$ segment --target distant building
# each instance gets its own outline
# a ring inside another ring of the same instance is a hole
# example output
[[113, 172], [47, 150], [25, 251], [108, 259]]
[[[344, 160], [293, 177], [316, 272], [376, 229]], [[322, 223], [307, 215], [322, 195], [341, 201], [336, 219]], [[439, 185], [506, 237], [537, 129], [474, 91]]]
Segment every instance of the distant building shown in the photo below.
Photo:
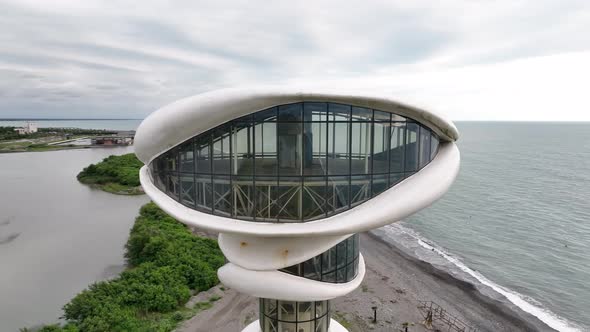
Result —
[[115, 135], [99, 136], [91, 139], [91, 144], [94, 145], [132, 145], [134, 140], [135, 131], [123, 131]]
[[38, 127], [36, 123], [27, 121], [23, 127], [20, 127], [13, 129], [19, 133], [19, 135], [23, 135], [30, 134], [38, 132]]

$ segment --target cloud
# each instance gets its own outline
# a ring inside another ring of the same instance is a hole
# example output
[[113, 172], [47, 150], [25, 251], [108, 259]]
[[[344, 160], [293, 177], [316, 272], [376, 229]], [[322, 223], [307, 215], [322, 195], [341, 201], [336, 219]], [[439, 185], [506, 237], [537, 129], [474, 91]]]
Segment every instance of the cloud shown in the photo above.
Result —
[[[398, 99], [446, 111], [453, 119], [520, 120], [590, 120], [583, 110], [589, 106], [581, 89], [588, 67], [590, 4], [583, 0], [557, 3], [549, 0], [525, 0], [506, 2], [454, 0], [443, 3], [436, 1], [324, 1], [320, 2], [192, 1], [171, 2], [162, 0], [137, 5], [136, 1], [55, 0], [50, 3], [38, 0], [0, 0], [0, 24], [4, 27], [0, 31], [0, 89], [3, 101], [0, 105], [0, 117], [29, 117], [142, 118], [154, 110], [179, 98], [216, 88], [265, 84], [301, 84], [356, 88], [380, 92]], [[555, 107], [562, 109], [557, 116]]]

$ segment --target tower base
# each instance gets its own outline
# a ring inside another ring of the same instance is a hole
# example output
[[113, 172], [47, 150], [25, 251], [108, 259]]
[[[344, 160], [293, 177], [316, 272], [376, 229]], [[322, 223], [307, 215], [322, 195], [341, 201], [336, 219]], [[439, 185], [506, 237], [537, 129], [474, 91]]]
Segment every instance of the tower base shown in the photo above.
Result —
[[[330, 326], [328, 332], [347, 332], [349, 331], [345, 328], [343, 326], [333, 319], [331, 319], [330, 322]], [[262, 332], [259, 320], [256, 320], [243, 329], [242, 332]], [[281, 332], [287, 332], [285, 331], [278, 331]], [[296, 332], [298, 331], [294, 331], [292, 332]]]

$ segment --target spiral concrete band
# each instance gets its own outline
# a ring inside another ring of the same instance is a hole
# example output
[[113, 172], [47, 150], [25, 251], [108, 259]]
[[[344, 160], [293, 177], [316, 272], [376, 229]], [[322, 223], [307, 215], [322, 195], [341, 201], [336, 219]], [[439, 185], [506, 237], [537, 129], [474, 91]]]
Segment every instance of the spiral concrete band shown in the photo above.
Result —
[[456, 144], [459, 132], [451, 122], [434, 113], [406, 105], [385, 97], [272, 88], [268, 89], [227, 89], [202, 94], [175, 102], [151, 114], [139, 127], [135, 139], [136, 154], [146, 165], [141, 169], [140, 179], [145, 192], [166, 212], [189, 226], [219, 232], [219, 245], [229, 262], [218, 271], [219, 280], [230, 288], [260, 298], [260, 319], [246, 327], [244, 331], [283, 331], [295, 332], [347, 331], [331, 318], [331, 299], [348, 294], [360, 285], [365, 275], [364, 259], [360, 250], [358, 233], [399, 221], [428, 206], [441, 197], [451, 186], [459, 171], [460, 157]]

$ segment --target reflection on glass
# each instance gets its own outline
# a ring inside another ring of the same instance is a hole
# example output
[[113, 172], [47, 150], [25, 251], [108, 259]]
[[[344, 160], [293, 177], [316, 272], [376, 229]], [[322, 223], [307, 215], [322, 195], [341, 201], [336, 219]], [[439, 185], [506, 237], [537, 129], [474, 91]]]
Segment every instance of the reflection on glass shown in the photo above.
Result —
[[282, 272], [314, 280], [331, 283], [343, 283], [351, 281], [356, 277], [358, 272], [359, 252], [359, 236], [356, 234], [339, 243], [321, 254], [306, 261], [280, 270]]
[[[157, 157], [149, 166], [150, 176], [155, 186], [183, 205], [200, 211], [238, 219], [262, 222], [302, 222], [324, 218], [354, 207], [381, 193], [416, 172], [432, 160], [438, 151], [439, 139], [431, 130], [402, 116], [372, 109], [335, 103], [313, 102], [303, 102], [274, 107], [235, 119], [188, 140]], [[337, 272], [333, 270], [322, 274], [322, 277], [335, 281], [346, 279], [351, 270]]]
[[329, 301], [305, 302], [285, 301], [279, 300], [259, 298], [260, 308], [260, 325], [263, 331], [292, 332], [327, 332], [329, 325], [327, 322], [330, 318]]
[[328, 174], [333, 175], [346, 175], [350, 174], [350, 170], [349, 149], [350, 145], [349, 128], [349, 122], [334, 122], [332, 123], [328, 123]]
[[375, 122], [373, 130], [373, 156], [372, 161], [373, 173], [389, 173], [389, 146], [390, 140], [389, 136], [391, 131], [389, 123], [381, 123]]
[[327, 165], [327, 127], [326, 123], [307, 123], [303, 123], [303, 147], [304, 151], [303, 156], [303, 175], [323, 175], [326, 173]]
[[180, 174], [180, 199], [181, 203], [190, 207], [195, 207], [195, 191], [194, 174]]
[[351, 136], [352, 140], [351, 149], [351, 174], [369, 174], [370, 172], [371, 132], [371, 122], [353, 122], [351, 125]]
[[416, 171], [418, 167], [418, 145], [419, 125], [415, 123], [407, 123], [406, 128], [406, 132], [405, 151], [406, 149], [405, 158], [405, 171]]
[[327, 107], [328, 109], [327, 103], [321, 102], [304, 102], [304, 121], [326, 121], [327, 117]]

